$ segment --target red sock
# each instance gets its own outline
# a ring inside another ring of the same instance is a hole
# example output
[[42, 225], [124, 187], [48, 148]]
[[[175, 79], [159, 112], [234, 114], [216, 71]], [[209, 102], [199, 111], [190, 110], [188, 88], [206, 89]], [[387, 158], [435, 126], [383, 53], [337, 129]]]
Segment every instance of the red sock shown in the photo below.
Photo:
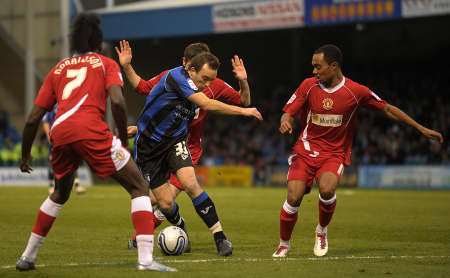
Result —
[[319, 197], [319, 220], [320, 226], [324, 227], [328, 226], [331, 221], [336, 205], [336, 199], [335, 195], [332, 199], [328, 200], [323, 200]]
[[56, 203], [48, 197], [42, 204], [39, 210], [36, 220], [35, 224], [33, 227], [32, 232], [42, 237], [46, 237], [61, 209], [64, 205]]
[[33, 227], [32, 232], [40, 236], [45, 237], [46, 237], [53, 224], [53, 223], [56, 218], [45, 213], [41, 210], [39, 210], [35, 224]]
[[[154, 213], [152, 211], [152, 216], [154, 224], [154, 226], [153, 233], [154, 231], [163, 221], [164, 220], [160, 220], [156, 217]], [[133, 231], [133, 233], [131, 237], [132, 240], [136, 240], [136, 231]]]
[[136, 212], [132, 212], [132, 220], [135, 230], [135, 235], [152, 235], [154, 232], [154, 222], [153, 213], [149, 211], [134, 211]]
[[288, 213], [283, 206], [280, 211], [280, 239], [284, 241], [289, 241], [291, 237], [293, 229], [296, 223], [298, 216], [298, 212], [296, 211], [293, 213]]

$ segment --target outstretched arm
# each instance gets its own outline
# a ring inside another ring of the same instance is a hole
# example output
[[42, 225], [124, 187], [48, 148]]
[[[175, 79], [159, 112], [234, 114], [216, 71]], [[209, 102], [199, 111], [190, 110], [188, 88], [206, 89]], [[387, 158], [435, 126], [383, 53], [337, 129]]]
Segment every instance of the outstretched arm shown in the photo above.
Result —
[[137, 87], [141, 79], [141, 78], [135, 71], [131, 64], [132, 56], [132, 51], [129, 42], [125, 40], [123, 40], [119, 42], [119, 47], [121, 48], [115, 47], [115, 49], [119, 58], [119, 61], [124, 71], [127, 78], [134, 89]]
[[255, 108], [244, 108], [236, 106], [226, 104], [216, 100], [210, 99], [204, 94], [200, 92], [201, 93], [196, 93], [188, 97], [188, 100], [198, 105], [201, 109], [210, 111], [217, 112], [224, 114], [235, 115], [240, 115], [254, 117], [262, 121], [262, 116], [259, 111]]
[[235, 76], [238, 79], [240, 88], [240, 97], [241, 105], [245, 106], [249, 106], [251, 104], [251, 100], [250, 89], [247, 79], [247, 75], [243, 60], [237, 55], [234, 55], [234, 56], [231, 60], [232, 65]]
[[281, 118], [280, 123], [279, 131], [283, 134], [287, 133], [292, 134], [293, 130], [294, 118], [288, 113], [284, 113]]
[[418, 123], [408, 115], [400, 109], [397, 107], [389, 104], [385, 107], [384, 111], [386, 116], [393, 119], [396, 119], [405, 123], [415, 128], [424, 136], [430, 139], [432, 139], [438, 141], [439, 143], [443, 143], [443, 138], [442, 134], [436, 131], [427, 128]]
[[47, 111], [43, 108], [39, 106], [35, 105], [32, 110], [28, 117], [23, 131], [22, 150], [22, 157], [20, 165], [21, 172], [25, 172], [29, 173], [33, 170], [30, 165], [31, 157], [31, 151], [32, 145], [36, 135], [42, 118]]

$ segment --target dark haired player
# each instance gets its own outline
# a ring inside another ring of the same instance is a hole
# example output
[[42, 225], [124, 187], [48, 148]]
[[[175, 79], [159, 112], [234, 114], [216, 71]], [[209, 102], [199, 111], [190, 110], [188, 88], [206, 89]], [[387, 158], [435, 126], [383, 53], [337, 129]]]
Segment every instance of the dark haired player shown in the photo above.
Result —
[[[249, 106], [251, 101], [250, 90], [247, 80], [247, 73], [242, 59], [235, 55], [231, 60], [234, 73], [239, 83], [240, 91], [238, 92], [220, 78], [216, 78], [202, 91], [207, 97], [221, 101], [227, 104]], [[121, 64], [128, 79], [137, 92], [144, 95], [149, 95], [152, 89], [161, 79], [167, 73], [167, 69], [149, 80], [143, 80], [134, 70], [131, 64], [132, 56], [132, 51], [128, 41], [121, 41], [118, 48], [116, 50]], [[195, 111], [195, 115], [189, 126], [189, 133], [187, 139], [187, 144], [192, 160], [194, 166], [198, 165], [203, 152], [202, 145], [202, 139], [204, 131], [204, 126], [208, 114], [206, 110], [198, 108]], [[185, 48], [182, 60], [183, 67], [189, 67], [192, 58], [201, 53], [210, 52], [209, 47], [204, 43], [191, 43]], [[181, 191], [185, 190], [174, 174], [171, 174], [169, 184], [175, 199]], [[186, 225], [182, 216], [177, 223], [171, 223], [186, 231]], [[155, 225], [157, 226], [165, 219], [158, 216], [162, 215], [155, 209]], [[137, 131], [137, 127], [128, 127], [129, 135], [134, 135]], [[135, 246], [134, 236], [129, 242], [129, 248]], [[190, 240], [188, 245], [186, 252], [190, 251]]]
[[262, 121], [262, 116], [256, 108], [244, 108], [233, 106], [208, 98], [202, 91], [216, 78], [219, 61], [212, 53], [201, 53], [192, 58], [191, 62], [187, 68], [182, 66], [169, 70], [156, 85], [147, 97], [144, 109], [138, 120], [138, 130], [135, 141], [135, 159], [158, 202], [160, 208], [170, 223], [178, 223], [181, 217], [178, 208], [174, 202], [175, 198], [168, 182], [171, 173], [175, 173], [178, 179], [191, 199], [197, 213], [213, 234], [219, 256], [228, 256], [232, 254], [231, 242], [226, 238], [219, 220], [214, 203], [205, 191], [199, 185], [195, 175], [190, 153], [187, 147], [186, 138], [190, 121], [194, 118], [197, 106], [202, 109], [227, 114], [254, 117]]
[[[121, 88], [123, 83], [119, 67], [114, 61], [97, 53], [101, 49], [102, 37], [99, 18], [92, 14], [81, 14], [75, 20], [71, 36], [71, 47], [74, 55], [60, 61], [51, 69], [39, 91], [34, 107], [27, 120], [23, 133], [21, 172], [32, 172], [30, 165], [30, 150], [42, 117], [57, 104], [58, 110], [50, 132], [52, 146], [51, 161], [55, 177], [55, 190], [42, 204], [25, 250], [16, 264], [16, 269], [22, 271], [34, 269], [38, 251], [63, 206], [70, 196], [75, 172], [83, 159], [99, 177], [111, 176], [121, 184], [131, 196], [131, 218], [137, 233], [138, 261], [137, 269], [141, 270], [176, 271], [153, 260], [153, 224], [152, 209], [147, 185], [126, 148], [127, 144], [126, 108]], [[107, 96], [110, 97], [113, 115], [117, 126], [120, 139], [114, 137], [104, 119]]]
[[284, 107], [279, 130], [283, 134], [287, 133], [292, 134], [294, 118], [303, 111], [307, 111], [307, 119], [299, 119], [305, 123], [289, 158], [289, 170], [287, 176], [287, 185], [288, 189], [287, 198], [280, 211], [280, 243], [272, 257], [285, 257], [290, 249], [290, 240], [297, 218], [298, 212], [303, 196], [310, 192], [313, 181], [317, 180], [319, 187], [319, 222], [315, 231], [314, 255], [319, 256], [325, 256], [328, 250], [327, 227], [331, 220], [336, 204], [336, 196], [335, 192], [339, 179], [343, 172], [344, 166], [350, 164], [352, 140], [356, 127], [356, 112], [362, 107], [383, 111], [387, 117], [401, 121], [417, 129], [421, 134], [427, 138], [443, 142], [442, 135], [419, 124], [398, 108], [379, 98], [376, 94], [366, 87], [355, 82], [344, 76], [341, 70], [342, 64], [342, 54], [339, 48], [333, 45], [324, 45], [316, 50], [312, 57], [312, 64], [314, 77], [305, 79], [288, 101]]

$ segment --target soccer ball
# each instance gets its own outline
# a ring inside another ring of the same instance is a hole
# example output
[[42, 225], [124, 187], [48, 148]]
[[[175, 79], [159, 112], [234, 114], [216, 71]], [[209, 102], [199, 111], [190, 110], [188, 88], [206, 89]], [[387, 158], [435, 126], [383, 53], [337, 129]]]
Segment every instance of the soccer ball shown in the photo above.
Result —
[[188, 238], [185, 232], [181, 228], [174, 226], [169, 226], [161, 230], [158, 236], [158, 245], [159, 247], [165, 255], [177, 256], [182, 254], [185, 250], [188, 243]]

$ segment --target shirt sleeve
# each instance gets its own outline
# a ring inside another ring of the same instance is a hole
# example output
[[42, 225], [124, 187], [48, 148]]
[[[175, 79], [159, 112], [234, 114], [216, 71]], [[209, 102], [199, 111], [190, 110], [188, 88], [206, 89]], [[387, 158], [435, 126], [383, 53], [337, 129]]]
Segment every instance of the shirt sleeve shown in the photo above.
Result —
[[233, 105], [240, 105], [241, 103], [240, 93], [238, 92], [226, 82], [222, 81], [222, 85], [219, 90], [218, 95], [220, 96], [217, 98], [225, 103]]
[[289, 114], [293, 117], [300, 112], [303, 106], [307, 100], [307, 85], [305, 81], [304, 80], [292, 95], [285, 105], [283, 109], [283, 111]]
[[165, 85], [167, 86], [169, 90], [174, 90], [178, 92], [182, 97], [187, 98], [192, 95], [198, 92], [198, 89], [194, 83], [190, 78], [183, 75], [177, 72], [171, 71], [168, 75], [166, 80], [166, 84]]
[[160, 75], [155, 76], [148, 80], [143, 80], [142, 78], [139, 82], [137, 88], [136, 86], [136, 91], [140, 94], [145, 95], [149, 95], [154, 86], [159, 82], [166, 72], [166, 71], [163, 72], [159, 74]]
[[387, 102], [382, 99], [375, 93], [368, 88], [364, 86], [361, 86], [360, 93], [361, 97], [360, 100], [360, 104], [361, 106], [376, 110], [382, 110], [387, 106]]
[[50, 111], [53, 107], [56, 102], [56, 96], [53, 89], [53, 68], [48, 74], [39, 90], [38, 94], [35, 100], [34, 104], [47, 110]]
[[115, 61], [111, 60], [106, 60], [105, 63], [105, 87], [107, 91], [111, 86], [116, 85], [122, 87], [123, 87], [123, 80], [122, 75], [120, 69], [118, 65]]

